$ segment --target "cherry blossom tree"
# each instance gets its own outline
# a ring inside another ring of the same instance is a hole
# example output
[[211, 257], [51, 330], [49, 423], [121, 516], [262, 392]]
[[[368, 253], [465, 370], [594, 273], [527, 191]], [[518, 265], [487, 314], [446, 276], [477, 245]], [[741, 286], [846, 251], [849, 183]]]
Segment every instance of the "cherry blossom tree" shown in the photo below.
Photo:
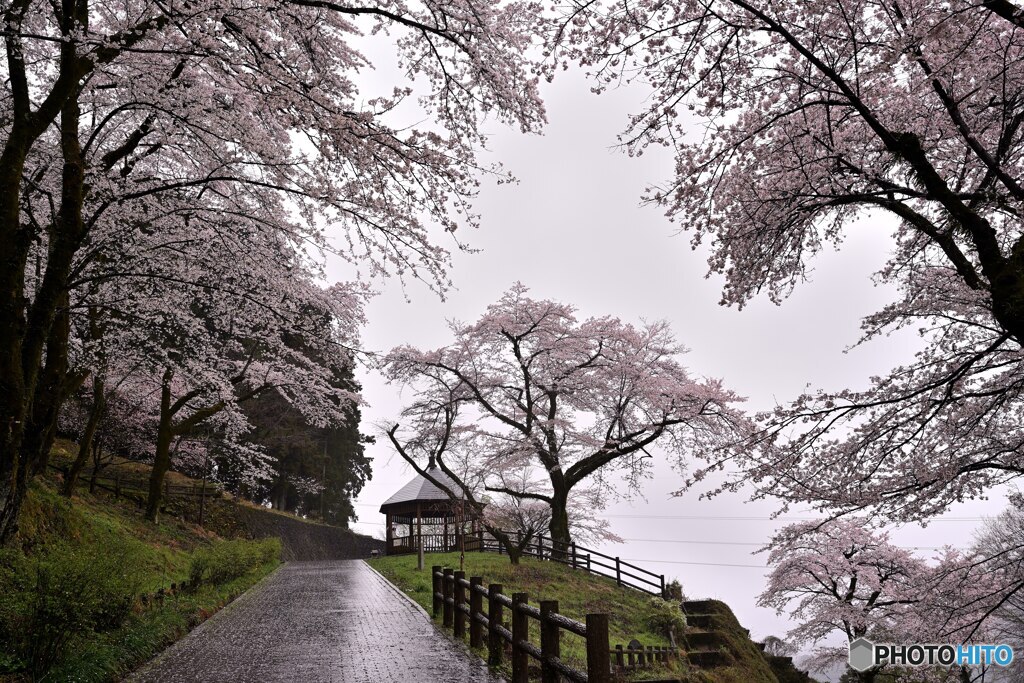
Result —
[[866, 507], [895, 519], [921, 519], [944, 511], [953, 501], [982, 495], [1024, 473], [1021, 344], [1024, 340], [1024, 233], [1021, 221], [1024, 100], [1021, 96], [1024, 10], [1012, 2], [942, 2], [922, 0], [774, 3], [755, 0], [573, 2], [560, 29], [561, 57], [585, 64], [601, 89], [631, 81], [651, 90], [644, 109], [631, 117], [621, 142], [632, 155], [652, 146], [671, 146], [676, 156], [674, 175], [646, 195], [711, 251], [710, 270], [725, 277], [723, 304], [741, 306], [761, 292], [778, 303], [806, 278], [816, 253], [839, 246], [848, 229], [869, 229], [861, 217], [895, 217], [895, 248], [877, 280], [898, 286], [900, 298], [863, 322], [866, 340], [905, 326], [919, 327], [928, 345], [913, 361], [871, 381], [866, 388], [807, 394], [763, 417], [763, 438], [737, 461], [740, 480], [752, 481], [762, 493], [851, 513]]
[[[1010, 553], [987, 552], [967, 551], [944, 547], [930, 562], [890, 543], [888, 534], [874, 529], [870, 519], [850, 516], [835, 520], [810, 521], [784, 527], [768, 545], [771, 573], [765, 590], [758, 599], [761, 606], [775, 608], [780, 615], [786, 610], [799, 624], [787, 634], [794, 644], [817, 645], [808, 664], [821, 671], [847, 660], [847, 644], [862, 636], [877, 642], [916, 643], [996, 643], [999, 632], [992, 616], [1020, 586], [1009, 580]], [[969, 668], [897, 669], [899, 680], [942, 681], [977, 680]], [[888, 665], [859, 673], [859, 681], [873, 681], [880, 672], [892, 673]], [[838, 633], [848, 642], [842, 646], [818, 645]]]
[[[1018, 654], [1024, 651], [1024, 507], [1019, 492], [1012, 500], [1014, 504], [997, 517], [987, 522], [975, 546], [978, 556], [989, 559], [981, 568], [990, 574], [995, 573], [1001, 579], [997, 582], [1000, 589], [995, 595], [997, 599], [988, 601], [987, 609], [981, 615], [985, 618], [994, 642], [1009, 642]], [[1018, 655], [1011, 668], [1013, 683], [1024, 681], [1024, 660]]]
[[545, 503], [550, 507], [549, 535], [555, 544], [570, 544], [569, 500], [577, 487], [613, 490], [620, 479], [632, 490], [649, 474], [652, 447], [671, 453], [675, 465], [682, 468], [686, 455], [719, 455], [744, 436], [745, 421], [734, 406], [740, 399], [715, 380], [700, 381], [691, 377], [678, 361], [682, 350], [665, 322], [648, 323], [638, 327], [607, 317], [578, 321], [572, 306], [551, 301], [530, 299], [524, 286], [517, 283], [474, 324], [452, 324], [453, 344], [426, 352], [408, 346], [393, 349], [384, 361], [388, 380], [412, 387], [417, 399], [406, 411], [434, 430], [446, 420], [453, 421], [452, 438], [473, 440], [481, 473], [516, 473], [529, 466], [547, 479], [548, 492], [487, 482], [487, 491]]
[[[793, 645], [819, 644], [835, 633], [844, 635], [849, 642], [866, 635], [885, 642], [902, 635], [900, 630], [910, 609], [920, 600], [919, 585], [927, 570], [927, 565], [911, 553], [890, 544], [887, 535], [873, 532], [863, 519], [847, 518], [828, 523], [806, 522], [786, 527], [777, 534], [770, 547], [768, 562], [772, 569], [767, 585], [758, 602], [760, 606], [774, 608], [780, 615], [786, 610], [799, 624], [786, 635]], [[817, 646], [810, 663], [813, 669], [823, 670], [846, 659], [848, 650], [845, 646]], [[878, 671], [864, 673], [861, 680], [870, 681]]]
[[[501, 543], [512, 565], [518, 565], [523, 552], [540, 528], [536, 523], [545, 521], [532, 514], [520, 518], [526, 526], [519, 535], [510, 533], [503, 515], [495, 517], [494, 510], [484, 493], [486, 472], [475, 465], [473, 449], [459, 447], [466, 442], [457, 436], [466, 431], [457, 425], [461, 404], [447, 396], [447, 400], [435, 401], [425, 400], [404, 409], [403, 414], [414, 426], [404, 434], [399, 433], [400, 425], [380, 425], [380, 431], [386, 435], [395, 451], [419, 474], [447, 495], [461, 518], [474, 517], [494, 539]], [[435, 476], [438, 468], [446, 478]], [[421, 464], [425, 459], [426, 467]]]
[[[162, 223], [160, 232], [133, 234], [131, 242], [119, 242], [117, 254], [95, 259], [80, 271], [81, 282], [103, 283], [84, 301], [93, 318], [103, 316], [103, 340], [91, 340], [102, 357], [117, 356], [123, 364], [128, 358], [152, 386], [155, 399], [156, 437], [147, 516], [155, 520], [159, 506], [163, 479], [180, 444], [213, 427], [236, 450], [247, 454], [252, 449], [240, 440], [250, 425], [239, 404], [269, 390], [278, 392], [314, 426], [325, 427], [341, 423], [359, 397], [337, 385], [335, 377], [350, 370], [361, 324], [364, 289], [349, 285], [320, 286], [304, 263], [300, 246], [282, 241], [279, 231], [257, 220], [244, 221], [237, 212], [226, 212], [220, 220], [209, 217], [197, 226], [189, 220]], [[238, 250], [239, 239], [245, 243], [244, 253]]]
[[[1010, 643], [1016, 648], [1021, 645], [1022, 599], [1024, 592], [1024, 541], [1021, 532], [1022, 514], [1018, 498], [1001, 515], [987, 521], [975, 544], [967, 551], [945, 550], [937, 559], [921, 603], [915, 610], [931, 629], [930, 638], [937, 642], [965, 642]], [[1011, 679], [1019, 679], [1024, 670], [1016, 661], [1009, 674]]]
[[[544, 118], [528, 53], [541, 14], [527, 2], [341, 4], [322, 0], [275, 0], [242, 7], [206, 0], [181, 5], [120, 0], [56, 4], [17, 0], [2, 5], [6, 54], [4, 87], [0, 96], [0, 206], [0, 242], [3, 246], [0, 284], [0, 540], [10, 534], [28, 474], [42, 456], [59, 398], [75, 388], [53, 393], [58, 381], [68, 380], [64, 312], [76, 262], [102, 224], [123, 225], [143, 211], [154, 230], [170, 215], [181, 219], [197, 193], [229, 198], [241, 193], [263, 200], [262, 221], [315, 246], [323, 244], [325, 230], [334, 230], [343, 245], [338, 253], [377, 272], [424, 278], [443, 290], [448, 252], [430, 235], [433, 225], [448, 231], [477, 222], [469, 207], [477, 183], [475, 154], [484, 142], [478, 124], [488, 115], [534, 131]], [[406, 81], [382, 97], [365, 96], [356, 85], [354, 75], [372, 66], [352, 45], [358, 35], [392, 32], [407, 79], [421, 78], [431, 124], [413, 128], [389, 121], [413, 92]], [[181, 205], [172, 214], [161, 198], [177, 193]], [[191, 211], [193, 223], [208, 219], [208, 207]]]
[[[533, 478], [529, 466], [513, 471], [489, 469], [496, 463], [480, 455], [484, 450], [482, 439], [470, 434], [458, 422], [459, 402], [432, 403], [416, 402], [402, 412], [409, 425], [403, 432], [399, 424], [381, 427], [395, 450], [416, 472], [447, 494], [452, 502], [463, 510], [465, 517], [474, 517], [491, 536], [501, 544], [512, 565], [518, 565], [524, 552], [550, 528], [552, 513], [550, 504], [546, 500], [518, 495], [519, 490], [545, 494], [546, 484]], [[621, 542], [610, 530], [608, 521], [597, 516], [604, 503], [594, 490], [580, 488], [570, 500], [567, 511], [571, 536], [581, 541], [598, 540]], [[435, 466], [442, 471], [447, 479], [436, 478]]]

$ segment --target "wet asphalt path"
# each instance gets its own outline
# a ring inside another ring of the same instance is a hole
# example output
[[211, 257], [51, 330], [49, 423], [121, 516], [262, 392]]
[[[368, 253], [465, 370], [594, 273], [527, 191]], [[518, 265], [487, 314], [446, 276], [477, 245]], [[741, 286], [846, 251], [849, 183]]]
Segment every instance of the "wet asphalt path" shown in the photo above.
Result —
[[480, 662], [439, 632], [420, 609], [361, 561], [290, 562], [204, 623], [127, 680], [133, 683], [247, 683], [251, 682], [352, 683], [429, 683], [438, 682], [499, 683]]

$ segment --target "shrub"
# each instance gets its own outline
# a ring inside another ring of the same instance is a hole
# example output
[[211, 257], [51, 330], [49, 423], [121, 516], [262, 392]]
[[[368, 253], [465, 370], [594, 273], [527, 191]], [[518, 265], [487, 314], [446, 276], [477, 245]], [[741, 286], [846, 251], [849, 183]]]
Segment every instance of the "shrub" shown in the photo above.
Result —
[[687, 600], [687, 598], [683, 591], [682, 586], [678, 579], [674, 579], [666, 585], [665, 589], [669, 600], [673, 600], [677, 602], [682, 602]]
[[240, 540], [221, 541], [207, 547], [198, 549], [194, 552], [191, 560], [189, 582], [191, 587], [198, 587], [205, 584], [219, 585], [247, 574], [263, 565], [278, 559], [281, 551], [281, 541], [275, 537], [256, 541]]
[[39, 678], [59, 660], [75, 638], [88, 631], [103, 631], [119, 627], [127, 618], [140, 587], [137, 556], [128, 545], [111, 543], [98, 550], [76, 550], [64, 545], [54, 545], [37, 558], [20, 560], [21, 566], [7, 572], [3, 579], [3, 597], [0, 606], [5, 627], [2, 634], [6, 644], [33, 677]]
[[675, 637], [684, 633], [687, 624], [685, 616], [677, 604], [655, 597], [649, 600], [650, 612], [648, 618], [648, 625], [653, 631], [663, 635], [674, 641]]

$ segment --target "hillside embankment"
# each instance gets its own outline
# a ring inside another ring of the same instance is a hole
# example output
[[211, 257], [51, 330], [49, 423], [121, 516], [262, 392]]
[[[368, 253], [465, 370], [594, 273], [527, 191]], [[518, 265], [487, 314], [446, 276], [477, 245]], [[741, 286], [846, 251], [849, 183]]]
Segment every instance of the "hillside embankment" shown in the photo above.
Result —
[[[0, 549], [0, 683], [27, 683], [31, 681], [79, 681], [101, 683], [119, 680], [176, 641], [273, 571], [283, 561], [365, 558], [384, 543], [341, 528], [312, 522], [220, 494], [203, 496], [200, 526], [200, 497], [181, 494], [169, 496], [156, 524], [143, 520], [142, 507], [147, 471], [146, 465], [124, 462], [109, 466], [95, 482], [88, 475], [70, 498], [63, 496], [61, 467], [77, 448], [71, 442], [58, 442], [53, 456], [54, 467], [31, 484], [19, 520], [18, 532], [8, 545]], [[170, 492], [209, 486], [172, 472]]]

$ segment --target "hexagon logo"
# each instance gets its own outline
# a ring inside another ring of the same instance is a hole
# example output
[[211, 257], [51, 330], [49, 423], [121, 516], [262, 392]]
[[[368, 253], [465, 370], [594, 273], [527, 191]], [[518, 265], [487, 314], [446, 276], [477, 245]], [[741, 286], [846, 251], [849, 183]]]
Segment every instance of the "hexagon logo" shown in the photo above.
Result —
[[848, 659], [850, 667], [859, 672], [865, 671], [871, 668], [874, 664], [874, 644], [870, 641], [863, 637], [855, 640], [850, 643], [849, 659]]

